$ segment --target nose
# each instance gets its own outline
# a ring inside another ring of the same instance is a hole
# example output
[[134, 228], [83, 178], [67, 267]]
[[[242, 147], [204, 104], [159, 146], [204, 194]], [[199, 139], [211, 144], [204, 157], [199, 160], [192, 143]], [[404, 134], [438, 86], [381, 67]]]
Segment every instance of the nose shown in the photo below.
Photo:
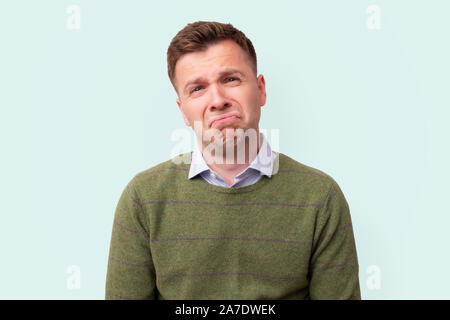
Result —
[[210, 95], [210, 104], [209, 109], [212, 111], [216, 109], [220, 110], [224, 108], [229, 107], [231, 104], [230, 100], [227, 97], [225, 93], [222, 88], [218, 85], [211, 85]]

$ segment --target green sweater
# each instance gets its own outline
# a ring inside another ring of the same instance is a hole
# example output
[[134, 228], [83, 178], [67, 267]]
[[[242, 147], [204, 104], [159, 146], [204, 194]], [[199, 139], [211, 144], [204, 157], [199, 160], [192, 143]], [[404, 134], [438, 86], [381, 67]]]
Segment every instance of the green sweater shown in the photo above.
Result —
[[[110, 245], [105, 294], [105, 299], [156, 299], [160, 300], [201, 299], [361, 299], [358, 273], [359, 267], [349, 207], [343, 193], [335, 180], [323, 172], [300, 163], [280, 152], [271, 178], [264, 176], [254, 184], [236, 188], [227, 188], [210, 184], [199, 176], [188, 181], [189, 163], [174, 163], [174, 158], [139, 173], [130, 181], [124, 190], [116, 207]], [[185, 152], [178, 160], [187, 158]]]

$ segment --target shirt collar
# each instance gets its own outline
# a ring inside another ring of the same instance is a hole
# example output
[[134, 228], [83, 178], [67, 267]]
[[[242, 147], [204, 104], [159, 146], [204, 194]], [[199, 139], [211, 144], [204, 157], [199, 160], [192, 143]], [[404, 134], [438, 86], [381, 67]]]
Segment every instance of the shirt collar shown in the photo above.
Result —
[[[273, 170], [274, 155], [271, 149], [270, 145], [262, 132], [259, 132], [260, 136], [260, 146], [259, 151], [257, 155], [250, 165], [242, 172], [236, 177], [238, 177], [244, 174], [251, 168], [256, 170], [270, 178], [272, 174]], [[190, 179], [201, 173], [205, 171], [211, 170], [207, 164], [196, 142], [194, 144], [194, 149], [191, 153], [191, 162], [189, 174], [187, 179]]]

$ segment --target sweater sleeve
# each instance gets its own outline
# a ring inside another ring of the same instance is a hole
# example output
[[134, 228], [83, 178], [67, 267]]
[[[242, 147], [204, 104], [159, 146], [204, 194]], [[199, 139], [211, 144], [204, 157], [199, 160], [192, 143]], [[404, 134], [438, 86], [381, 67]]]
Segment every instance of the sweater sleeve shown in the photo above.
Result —
[[334, 180], [330, 189], [325, 203], [318, 215], [313, 240], [313, 249], [310, 261], [310, 268], [309, 272], [310, 280], [310, 298], [314, 300], [316, 299], [339, 300], [343, 299], [354, 300], [360, 300], [359, 269], [356, 247], [353, 231], [351, 218], [348, 204], [338, 184]]
[[105, 300], [128, 299], [155, 299], [155, 284], [156, 280], [155, 271], [150, 250], [150, 241], [148, 224], [148, 220], [142, 206], [139, 201], [137, 194], [133, 187], [132, 180], [122, 193], [115, 211], [111, 237], [105, 289]]

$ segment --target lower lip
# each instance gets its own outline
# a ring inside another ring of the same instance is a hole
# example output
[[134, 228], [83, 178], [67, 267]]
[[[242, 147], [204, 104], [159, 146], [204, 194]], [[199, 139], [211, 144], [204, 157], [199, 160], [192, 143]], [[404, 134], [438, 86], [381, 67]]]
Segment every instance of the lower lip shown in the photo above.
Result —
[[225, 123], [232, 122], [239, 117], [236, 116], [232, 116], [219, 120], [217, 120], [212, 123], [211, 127], [221, 124]]

